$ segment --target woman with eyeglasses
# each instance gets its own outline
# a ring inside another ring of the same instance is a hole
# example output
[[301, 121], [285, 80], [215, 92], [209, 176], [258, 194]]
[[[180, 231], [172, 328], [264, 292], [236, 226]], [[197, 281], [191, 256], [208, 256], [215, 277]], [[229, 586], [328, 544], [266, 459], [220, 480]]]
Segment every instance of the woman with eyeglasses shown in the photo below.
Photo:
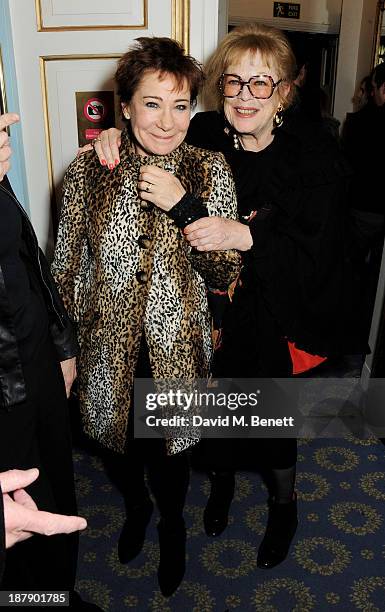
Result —
[[[185, 228], [185, 238], [199, 251], [238, 249], [243, 256], [243, 267], [231, 301], [226, 308], [222, 322], [221, 344], [216, 352], [215, 375], [224, 377], [241, 378], [283, 378], [309, 371], [342, 349], [342, 308], [345, 289], [344, 223], [347, 168], [335, 143], [314, 126], [297, 130], [294, 122], [285, 122], [285, 112], [294, 98], [293, 76], [295, 69], [295, 59], [285, 35], [277, 30], [254, 24], [233, 29], [223, 40], [207, 64], [206, 92], [217, 110], [197, 114], [192, 121], [188, 135], [190, 144], [224, 153], [232, 169], [237, 189], [239, 221], [213, 217], [200, 218]], [[217, 537], [227, 526], [228, 514], [234, 491], [234, 470], [239, 467], [257, 468], [264, 474], [269, 490], [267, 528], [258, 552], [258, 567], [269, 569], [281, 563], [287, 555], [297, 527], [297, 504], [295, 488], [297, 450], [296, 439], [284, 438], [231, 441], [213, 440], [204, 441], [204, 455], [212, 486], [204, 517], [206, 534]], [[103, 133], [98, 151], [100, 159], [118, 160], [119, 135], [115, 130]]]

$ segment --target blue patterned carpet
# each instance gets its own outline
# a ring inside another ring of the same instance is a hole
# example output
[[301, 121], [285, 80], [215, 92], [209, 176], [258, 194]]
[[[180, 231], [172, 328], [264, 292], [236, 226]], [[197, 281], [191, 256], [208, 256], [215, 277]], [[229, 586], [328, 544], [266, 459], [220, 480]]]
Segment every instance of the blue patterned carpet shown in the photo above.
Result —
[[80, 450], [75, 451], [75, 464], [80, 513], [88, 518], [89, 528], [81, 537], [78, 577], [78, 590], [85, 598], [98, 604], [106, 611], [120, 612], [134, 610], [142, 612], [245, 612], [359, 610], [370, 612], [385, 610], [385, 447], [376, 440], [347, 439], [299, 441], [298, 488], [300, 524], [289, 558], [279, 567], [269, 571], [259, 570], [256, 566], [257, 549], [263, 533], [266, 514], [266, 493], [257, 474], [241, 472], [237, 478], [236, 496], [231, 509], [230, 525], [220, 538], [208, 539], [203, 530], [202, 515], [209, 485], [205, 477], [197, 472], [192, 474], [185, 515], [188, 528], [188, 559], [185, 580], [177, 592], [168, 600], [159, 593], [156, 575], [158, 556], [156, 524], [159, 517], [155, 511], [150, 524], [144, 549], [137, 559], [125, 566], [119, 563], [116, 550], [117, 541], [124, 518], [122, 499], [107, 478], [100, 458]]

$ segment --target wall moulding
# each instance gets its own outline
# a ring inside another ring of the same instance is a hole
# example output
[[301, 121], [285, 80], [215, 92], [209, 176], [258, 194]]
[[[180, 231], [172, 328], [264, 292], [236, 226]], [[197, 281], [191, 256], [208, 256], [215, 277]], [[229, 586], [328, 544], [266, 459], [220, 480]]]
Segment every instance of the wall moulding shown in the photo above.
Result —
[[190, 38], [190, 0], [172, 0], [172, 20], [171, 37], [181, 43], [187, 53], [189, 52]]
[[138, 29], [147, 28], [147, 0], [115, 0], [112, 4], [114, 10], [111, 13], [111, 5], [102, 0], [56, 0], [35, 0], [35, 5], [37, 24], [37, 30], [41, 32], [48, 31], [95, 30], [122, 29]]

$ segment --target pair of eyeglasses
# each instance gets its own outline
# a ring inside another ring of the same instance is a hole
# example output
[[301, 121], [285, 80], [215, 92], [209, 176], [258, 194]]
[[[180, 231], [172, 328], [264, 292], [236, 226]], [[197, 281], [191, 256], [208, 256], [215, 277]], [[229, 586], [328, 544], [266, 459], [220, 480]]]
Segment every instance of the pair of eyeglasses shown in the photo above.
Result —
[[238, 75], [225, 73], [221, 75], [220, 85], [220, 89], [224, 97], [229, 98], [233, 98], [239, 95], [245, 85], [247, 87], [252, 97], [259, 99], [269, 99], [273, 94], [275, 89], [284, 79], [280, 79], [276, 83], [270, 75], [259, 75], [253, 76], [247, 81], [243, 81]]

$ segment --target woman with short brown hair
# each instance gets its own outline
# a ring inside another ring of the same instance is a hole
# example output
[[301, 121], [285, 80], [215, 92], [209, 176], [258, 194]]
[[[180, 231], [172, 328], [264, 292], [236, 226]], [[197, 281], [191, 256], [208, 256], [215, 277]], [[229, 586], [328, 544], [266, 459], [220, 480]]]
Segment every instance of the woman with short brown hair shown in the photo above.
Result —
[[151, 487], [161, 515], [159, 526], [160, 558], [158, 577], [162, 593], [169, 597], [179, 585], [185, 570], [185, 531], [183, 509], [188, 482], [188, 465], [184, 450], [196, 443], [197, 439], [181, 438], [165, 440], [133, 439], [133, 378], [180, 379], [205, 378], [208, 374], [212, 351], [210, 322], [205, 284], [225, 290], [239, 271], [239, 255], [234, 251], [206, 254], [194, 252], [183, 237], [182, 228], [200, 216], [223, 214], [234, 219], [236, 215], [235, 190], [230, 170], [221, 154], [196, 149], [183, 142], [189, 126], [191, 109], [204, 77], [196, 61], [185, 55], [181, 46], [170, 38], [138, 38], [120, 61], [116, 75], [122, 111], [127, 127], [122, 136], [121, 165], [114, 170], [100, 166], [94, 150], [82, 155], [71, 164], [65, 176], [63, 205], [53, 268], [53, 272], [68, 311], [77, 325], [81, 351], [78, 364], [79, 398], [85, 432], [115, 453], [122, 453], [121, 468], [127, 516], [118, 547], [121, 563], [129, 562], [141, 551], [153, 507], [144, 479], [144, 466], [148, 469]]

